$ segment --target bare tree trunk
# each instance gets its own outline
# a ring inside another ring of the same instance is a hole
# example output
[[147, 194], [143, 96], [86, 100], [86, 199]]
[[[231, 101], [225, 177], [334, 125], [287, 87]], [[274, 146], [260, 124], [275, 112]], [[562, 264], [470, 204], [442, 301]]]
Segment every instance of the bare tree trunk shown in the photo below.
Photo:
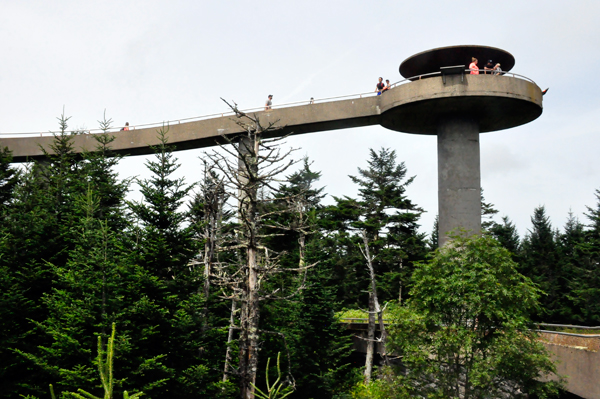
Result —
[[254, 398], [254, 387], [250, 384], [255, 384], [258, 362], [259, 326], [260, 313], [259, 312], [259, 304], [257, 292], [258, 286], [257, 269], [257, 252], [256, 248], [248, 248], [248, 270], [249, 274], [248, 299], [248, 329], [247, 364], [248, 368], [247, 373], [247, 395], [245, 399], [250, 399]]
[[[373, 258], [370, 254], [368, 238], [364, 229], [362, 232], [364, 247], [363, 254], [366, 260], [370, 275], [371, 285], [371, 291], [373, 299], [374, 311], [377, 314], [378, 322], [380, 329], [380, 339], [383, 359], [386, 366], [389, 366], [389, 358], [387, 352], [387, 334], [383, 320], [383, 313], [378, 301], [376, 281], [372, 260], [373, 262]], [[371, 309], [369, 314], [371, 316]]]
[[230, 324], [228, 333], [226, 354], [225, 357], [225, 361], [223, 377], [222, 381], [225, 382], [228, 380], [228, 377], [231, 359], [231, 348], [230, 346], [233, 339], [234, 330], [235, 326], [235, 321], [236, 301], [232, 299], [230, 318]]
[[212, 238], [214, 237], [209, 237], [208, 241], [205, 245], [204, 262], [204, 271], [203, 275], [204, 279], [203, 291], [204, 297], [203, 322], [203, 329], [205, 330], [208, 325], [208, 304], [210, 292], [210, 278], [211, 266], [213, 254], [213, 247]]
[[364, 374], [365, 378], [365, 383], [369, 383], [371, 379], [374, 353], [375, 341], [375, 321], [374, 304], [373, 297], [372, 293], [369, 293], [368, 322], [367, 349]]
[[[402, 302], [402, 293], [403, 283], [402, 278], [402, 274], [401, 272], [401, 276], [399, 284], [399, 303], [401, 306]], [[400, 259], [400, 271], [402, 272], [403, 266], [403, 261], [404, 260]]]
[[245, 183], [239, 193], [240, 203], [239, 207], [241, 222], [247, 235], [246, 260], [247, 284], [245, 288], [245, 300], [242, 304], [242, 342], [240, 342], [240, 391], [242, 399], [253, 399], [258, 362], [259, 326], [260, 317], [258, 287], [258, 272], [257, 223], [256, 217], [257, 213], [257, 194], [256, 180], [258, 176], [258, 161], [259, 141], [257, 136], [250, 133], [240, 140], [238, 151], [240, 155], [239, 168], [239, 181]]

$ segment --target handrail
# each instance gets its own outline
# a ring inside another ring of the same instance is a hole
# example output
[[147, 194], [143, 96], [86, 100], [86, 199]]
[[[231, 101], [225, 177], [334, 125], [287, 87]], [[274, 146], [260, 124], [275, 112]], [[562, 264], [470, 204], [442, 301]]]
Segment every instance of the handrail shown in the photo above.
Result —
[[[361, 321], [365, 321], [365, 323], [367, 323], [369, 319], [367, 318], [341, 318], [339, 319], [340, 321], [344, 320], [357, 321], [355, 320]], [[387, 321], [391, 321], [388, 319], [383, 319], [382, 321], [386, 322]]]
[[[584, 334], [570, 333], [558, 331], [545, 330], [541, 329], [535, 329], [531, 331], [549, 334], [556, 334], [570, 336], [586, 338], [600, 338], [600, 334]], [[596, 330], [600, 330], [600, 326], [594, 326], [590, 327], [586, 326], [570, 325], [557, 324], [541, 323], [534, 323], [540, 326], [557, 327], [564, 328], [583, 329]], [[345, 320], [360, 320], [365, 323], [369, 322], [367, 318], [341, 318], [339, 319], [342, 323]], [[389, 319], [385, 319], [382, 321], [389, 321]]]
[[549, 334], [554, 334], [570, 336], [585, 338], [600, 338], [600, 334], [585, 334], [569, 333], [557, 331], [545, 330], [534, 330], [532, 331], [539, 332]]
[[[227, 116], [232, 116], [236, 113], [230, 110], [223, 112], [179, 119], [175, 120], [135, 125], [129, 126], [130, 130], [141, 128], [168, 126], [175, 124], [180, 124], [182, 121], [187, 122], [197, 121]], [[377, 95], [375, 91], [340, 96], [330, 97], [292, 102], [271, 106], [272, 109], [288, 108], [293, 106], [308, 105], [327, 102], [344, 99], [372, 97]], [[390, 85], [392, 88], [421, 79], [442, 75], [441, 71], [418, 75], [400, 80]], [[8, 133], [0, 133], [0, 136], [13, 136], [32, 135], [41, 137], [59, 134], [59, 131], [50, 131], [46, 132], [30, 132]], [[506, 72], [502, 71], [500, 74], [490, 75], [496, 77], [509, 75], [513, 77], [525, 80], [535, 84], [533, 80], [527, 77], [511, 72]], [[96, 134], [105, 132], [102, 129], [97, 128], [93, 129], [85, 129], [83, 134]], [[265, 106], [246, 109], [241, 111], [245, 113], [263, 111]], [[114, 133], [119, 132], [120, 128], [111, 128], [106, 132]], [[465, 74], [469, 73], [471, 69], [465, 69]]]
[[600, 326], [587, 326], [571, 325], [559, 324], [539, 323], [535, 323], [540, 326], [555, 327], [566, 328], [579, 329], [600, 330]]

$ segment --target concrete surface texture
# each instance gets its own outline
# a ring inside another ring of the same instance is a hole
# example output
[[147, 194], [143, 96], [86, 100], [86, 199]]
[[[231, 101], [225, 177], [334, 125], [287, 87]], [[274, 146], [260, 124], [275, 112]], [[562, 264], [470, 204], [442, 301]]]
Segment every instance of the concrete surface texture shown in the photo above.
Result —
[[[263, 123], [275, 122], [283, 128], [276, 134], [300, 134], [380, 124], [386, 128], [400, 132], [430, 134], [437, 134], [437, 117], [445, 115], [444, 108], [450, 105], [449, 99], [472, 98], [469, 104], [482, 104], [480, 115], [490, 115], [480, 121], [480, 132], [491, 131], [526, 123], [538, 117], [542, 110], [542, 97], [540, 88], [532, 82], [510, 76], [466, 75], [462, 84], [459, 76], [447, 77], [459, 81], [443, 83], [441, 76], [403, 84], [379, 96], [328, 102], [262, 111], [257, 113]], [[241, 132], [232, 115], [169, 125], [169, 141], [179, 150], [214, 146], [223, 141], [222, 135], [232, 136]], [[158, 143], [156, 135], [158, 127], [152, 127], [111, 133], [116, 137], [112, 147], [116, 152], [125, 155], [143, 155], [152, 153], [150, 146]], [[0, 144], [12, 150], [15, 163], [45, 157], [39, 146], [48, 149], [52, 136], [4, 138], [0, 137]], [[83, 134], [74, 137], [74, 151], [93, 150], [96, 144], [92, 135]], [[516, 117], [512, 109], [520, 109]]]
[[[566, 378], [566, 390], [574, 394], [587, 399], [600, 399], [600, 354], [598, 351], [600, 347], [600, 339], [597, 337], [579, 337], [549, 333], [543, 333], [541, 338], [545, 346], [552, 355], [555, 361], [558, 375]], [[557, 378], [555, 375], [549, 378]]]
[[463, 229], [465, 234], [470, 235], [479, 233], [481, 229], [481, 193], [480, 170], [480, 153], [478, 123], [473, 118], [456, 116], [458, 117], [448, 117], [438, 123], [438, 165], [439, 245], [443, 246], [448, 240], [446, 233], [458, 228]]

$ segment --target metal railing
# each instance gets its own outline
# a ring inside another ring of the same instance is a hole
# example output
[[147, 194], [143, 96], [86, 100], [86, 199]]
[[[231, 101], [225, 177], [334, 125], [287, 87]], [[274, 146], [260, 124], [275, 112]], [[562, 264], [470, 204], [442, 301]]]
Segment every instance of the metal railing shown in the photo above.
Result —
[[[271, 106], [272, 109], [277, 109], [286, 108], [304, 105], [310, 105], [320, 103], [324, 103], [341, 100], [358, 99], [377, 96], [377, 92], [373, 91], [340, 96], [330, 97], [285, 103]], [[223, 112], [167, 121], [128, 126], [130, 130], [167, 126], [184, 123], [235, 115], [235, 112], [230, 110]], [[428, 78], [438, 76], [442, 77], [442, 72], [439, 71], [406, 78], [391, 84], [392, 89], [401, 85]], [[24, 136], [39, 137], [50, 136], [61, 133], [58, 131], [49, 131], [45, 132], [0, 133], [0, 136]], [[535, 83], [532, 79], [515, 73], [502, 71], [500, 74], [490, 75], [492, 78], [496, 77], [509, 76]], [[103, 129], [85, 129], [81, 131], [74, 130], [73, 132], [84, 134], [95, 134], [104, 133]], [[266, 106], [263, 106], [240, 110], [245, 113], [264, 111]], [[112, 133], [119, 132], [120, 128], [113, 128], [106, 131]], [[469, 74], [471, 70], [465, 69], [464, 74]]]
[[[587, 338], [600, 338], [600, 334], [584, 334], [570, 333], [559, 331], [548, 330], [540, 329], [535, 329], [532, 331], [543, 333], [551, 334], [555, 334], [578, 337]], [[579, 329], [584, 330], [600, 330], [600, 326], [596, 326], [588, 327], [590, 326], [568, 325], [559, 324], [539, 323], [534, 323], [541, 326], [560, 328]], [[343, 323], [351, 323], [364, 324], [368, 323], [368, 318], [340, 318], [339, 321]], [[384, 319], [383, 322], [388, 322], [390, 319]]]
[[[369, 320], [368, 318], [340, 318], [339, 321], [343, 323], [350, 323], [357, 322], [357, 324], [367, 324]], [[388, 322], [391, 320], [387, 319], [383, 319], [384, 322]], [[378, 322], [376, 317], [376, 323]]]
[[[539, 323], [538, 326], [547, 327], [564, 328], [580, 330], [600, 330], [600, 326], [591, 326], [567, 325], [559, 324]], [[586, 334], [570, 333], [559, 331], [539, 329], [534, 331], [538, 332], [570, 336], [586, 338], [600, 338], [600, 334]]]

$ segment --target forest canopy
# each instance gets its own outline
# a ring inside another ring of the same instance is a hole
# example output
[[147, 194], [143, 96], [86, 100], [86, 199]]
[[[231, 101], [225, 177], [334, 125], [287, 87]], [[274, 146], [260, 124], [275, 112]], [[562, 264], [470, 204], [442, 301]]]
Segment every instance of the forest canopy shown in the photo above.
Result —
[[[158, 130], [159, 144], [145, 163], [151, 177], [141, 180], [120, 177], [115, 171], [122, 158], [111, 151], [110, 119], [100, 122], [105, 133], [95, 135], [96, 151], [75, 155], [67, 116], [59, 117], [60, 129], [44, 161], [14, 166], [9, 149], [0, 150], [0, 397], [49, 397], [49, 384], [59, 396], [82, 388], [98, 396], [102, 390], [97, 371], [98, 339], [104, 352], [114, 331], [114, 397], [143, 392], [146, 398], [243, 398], [269, 391], [266, 381], [268, 358], [271, 376], [282, 375], [278, 383], [293, 398], [349, 398], [362, 383], [385, 377], [384, 367], [377, 373], [375, 354], [366, 359], [353, 353], [351, 335], [335, 313], [347, 309], [366, 309], [373, 327], [372, 340], [389, 340], [390, 349], [403, 350], [419, 342], [400, 341], [414, 328], [426, 327], [420, 323], [385, 328], [382, 317], [385, 306], [431, 312], [423, 298], [426, 289], [437, 304], [448, 294], [424, 277], [446, 272], [440, 268], [424, 273], [425, 263], [437, 248], [437, 230], [430, 235], [421, 233], [420, 216], [425, 211], [410, 199], [410, 184], [416, 179], [391, 148], [370, 149], [365, 166], [350, 177], [358, 194], [333, 198], [333, 204], [324, 206], [325, 189], [318, 184], [323, 171], [314, 171], [308, 158], [295, 159], [295, 152], [277, 139], [266, 138], [275, 125], [263, 125], [257, 117], [239, 113], [237, 121], [247, 132], [215, 151], [204, 153], [199, 161], [199, 182], [175, 177], [179, 164], [166, 127]], [[533, 210], [530, 230], [520, 238], [513, 223], [484, 200], [482, 210], [486, 242], [477, 245], [501, 255], [504, 276], [527, 285], [532, 307], [515, 313], [527, 320], [567, 324], [599, 325], [600, 191], [596, 190], [597, 203], [589, 206], [582, 222], [573, 214], [561, 230], [553, 227], [542, 206]], [[141, 201], [127, 200], [134, 183], [140, 187]], [[483, 327], [487, 309], [475, 315]], [[384, 334], [376, 338], [375, 323]]]

